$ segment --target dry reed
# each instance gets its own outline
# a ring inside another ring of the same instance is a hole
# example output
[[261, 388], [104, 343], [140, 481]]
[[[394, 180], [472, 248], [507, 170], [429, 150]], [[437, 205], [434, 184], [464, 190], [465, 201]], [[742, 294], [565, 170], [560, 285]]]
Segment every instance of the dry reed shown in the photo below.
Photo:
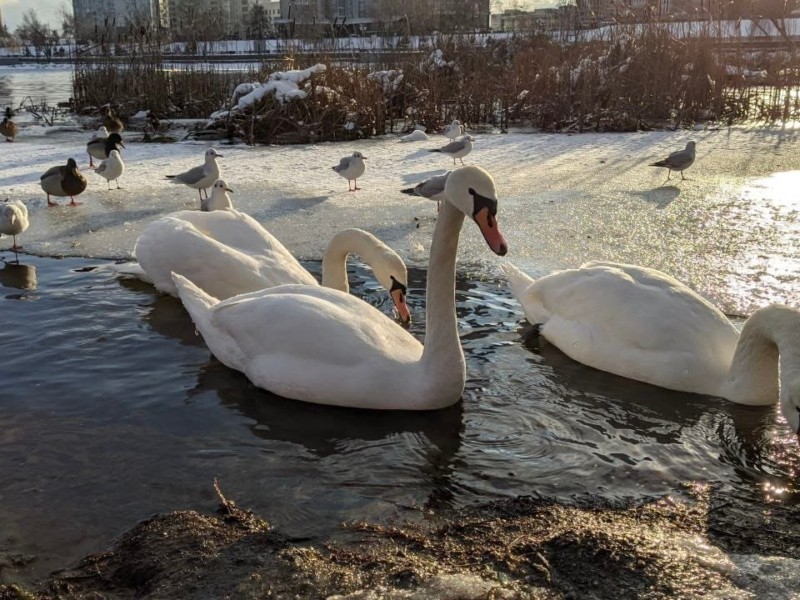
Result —
[[[680, 35], [675, 24], [652, 22], [608, 28], [602, 35], [573, 32], [567, 44], [543, 35], [521, 35], [503, 39], [442, 35], [413, 50], [359, 55], [322, 49], [319, 54], [304, 51], [289, 58], [296, 69], [323, 61], [328, 67], [327, 73], [314, 75], [305, 85], [307, 98], [281, 104], [270, 96], [235, 117], [238, 126], [252, 142], [300, 142], [370, 136], [419, 122], [435, 131], [454, 117], [474, 127], [488, 125], [504, 129], [516, 124], [548, 131], [626, 131], [646, 128], [691, 126], [702, 119], [730, 123], [752, 118], [768, 122], [793, 120], [800, 116], [799, 65], [794, 52], [753, 52], [743, 40], [716, 37], [712, 24], [694, 29], [691, 36]], [[108, 102], [128, 108], [128, 113], [146, 107], [168, 116], [203, 117], [230, 104], [230, 93], [237, 82], [268, 79], [269, 73], [286, 67], [264, 62], [259, 72], [224, 72], [205, 62], [176, 71], [159, 51], [134, 53], [122, 64], [109, 60], [75, 64], [75, 100], [79, 109], [90, 110]], [[394, 73], [371, 75], [375, 71]]]

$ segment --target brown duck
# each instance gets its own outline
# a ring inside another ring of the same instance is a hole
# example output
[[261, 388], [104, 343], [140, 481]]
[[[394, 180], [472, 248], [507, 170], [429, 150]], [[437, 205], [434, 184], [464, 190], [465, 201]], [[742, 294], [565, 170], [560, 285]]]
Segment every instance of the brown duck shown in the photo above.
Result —
[[13, 113], [9, 106], [5, 108], [5, 116], [0, 126], [0, 135], [4, 136], [7, 142], [13, 142], [18, 132], [18, 126], [12, 121]]
[[121, 120], [114, 115], [112, 109], [108, 106], [101, 107], [101, 112], [104, 116], [103, 123], [109, 133], [122, 133], [124, 126]]
[[70, 197], [71, 199], [70, 206], [76, 206], [82, 204], [75, 201], [74, 197], [83, 192], [87, 186], [87, 181], [77, 168], [76, 161], [71, 157], [65, 166], [56, 166], [49, 169], [40, 177], [40, 184], [42, 188], [47, 194], [47, 198], [48, 206], [61, 206], [51, 201], [49, 196]]

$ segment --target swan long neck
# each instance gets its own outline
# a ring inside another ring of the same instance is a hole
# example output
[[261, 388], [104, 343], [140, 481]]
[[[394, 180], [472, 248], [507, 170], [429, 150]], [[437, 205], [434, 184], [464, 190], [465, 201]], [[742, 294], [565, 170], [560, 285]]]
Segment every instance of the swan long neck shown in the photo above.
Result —
[[788, 388], [788, 382], [797, 380], [800, 376], [800, 313], [787, 307], [771, 306], [756, 311], [747, 321], [743, 327], [721, 395], [733, 401], [745, 404], [774, 404], [779, 398], [779, 382], [781, 390]]
[[347, 229], [337, 233], [328, 244], [322, 263], [322, 286], [349, 293], [349, 284], [347, 272], [347, 259], [350, 254], [356, 254], [375, 271], [381, 260], [383, 252], [376, 239], [366, 232], [358, 229]]
[[465, 215], [447, 201], [443, 201], [434, 231], [431, 247], [427, 278], [426, 303], [426, 333], [422, 359], [423, 363], [434, 367], [438, 377], [444, 378], [446, 373], [461, 378], [462, 384], [466, 371], [464, 356], [459, 337], [455, 301], [455, 271], [459, 238]]

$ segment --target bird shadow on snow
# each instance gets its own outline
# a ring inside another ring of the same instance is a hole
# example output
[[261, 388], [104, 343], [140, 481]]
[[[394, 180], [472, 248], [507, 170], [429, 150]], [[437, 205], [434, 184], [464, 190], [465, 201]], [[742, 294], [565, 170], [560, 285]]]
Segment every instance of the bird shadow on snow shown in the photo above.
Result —
[[429, 155], [431, 148], [421, 148], [403, 157], [403, 160], [408, 160], [421, 158]]
[[324, 196], [304, 197], [281, 198], [272, 205], [271, 210], [282, 216], [301, 210], [311, 208], [329, 199], [331, 196], [323, 195]]
[[447, 172], [447, 169], [437, 169], [435, 170], [405, 174], [401, 175], [404, 184], [415, 184], [420, 182], [428, 178], [443, 174]]
[[681, 189], [673, 185], [669, 185], [667, 186], [660, 186], [653, 189], [639, 192], [635, 192], [635, 195], [642, 197], [647, 201], [654, 204], [659, 209], [665, 208], [674, 200], [679, 196]]

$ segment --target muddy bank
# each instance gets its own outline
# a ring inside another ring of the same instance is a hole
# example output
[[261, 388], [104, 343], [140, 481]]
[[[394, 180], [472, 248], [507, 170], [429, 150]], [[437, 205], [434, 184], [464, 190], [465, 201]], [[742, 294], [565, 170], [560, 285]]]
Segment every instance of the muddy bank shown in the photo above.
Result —
[[800, 522], [792, 507], [760, 505], [715, 495], [707, 485], [652, 502], [617, 507], [591, 498], [570, 506], [530, 497], [492, 503], [444, 515], [426, 515], [418, 521], [393, 524], [353, 523], [345, 525], [345, 539], [324, 544], [289, 539], [272, 529], [266, 520], [239, 508], [220, 494], [220, 508], [214, 516], [185, 510], [156, 516], [134, 526], [107, 552], [87, 556], [74, 567], [57, 572], [35, 590], [10, 585], [0, 588], [1, 599], [258, 598], [336, 598], [343, 600], [434, 598], [447, 599], [499, 598], [792, 598], [799, 587]]

